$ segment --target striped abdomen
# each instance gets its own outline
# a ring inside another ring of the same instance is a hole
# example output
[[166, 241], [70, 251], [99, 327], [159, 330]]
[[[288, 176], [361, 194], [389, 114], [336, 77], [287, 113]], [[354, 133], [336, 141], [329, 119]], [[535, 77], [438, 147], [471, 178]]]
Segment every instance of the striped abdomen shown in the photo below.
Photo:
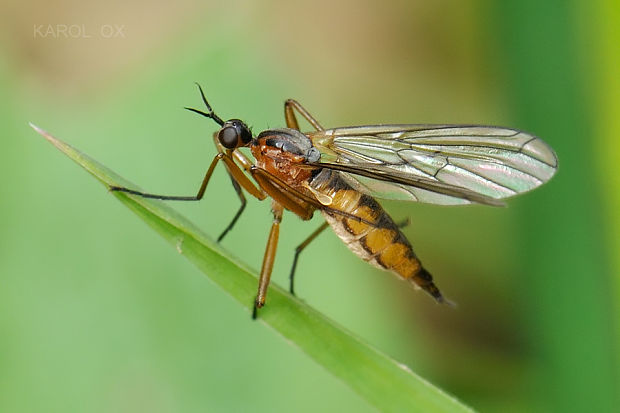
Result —
[[415, 255], [409, 242], [391, 218], [383, 209], [374, 198], [356, 190], [344, 180], [340, 173], [324, 169], [310, 181], [310, 186], [316, 191], [332, 199], [332, 203], [328, 207], [359, 217], [362, 221], [334, 214], [327, 211], [322, 211], [325, 218], [335, 232], [350, 249], [362, 259], [379, 268], [391, 271], [403, 278], [409, 280], [429, 293], [439, 302], [445, 301], [439, 290], [432, 281], [432, 276], [422, 267], [421, 263]]

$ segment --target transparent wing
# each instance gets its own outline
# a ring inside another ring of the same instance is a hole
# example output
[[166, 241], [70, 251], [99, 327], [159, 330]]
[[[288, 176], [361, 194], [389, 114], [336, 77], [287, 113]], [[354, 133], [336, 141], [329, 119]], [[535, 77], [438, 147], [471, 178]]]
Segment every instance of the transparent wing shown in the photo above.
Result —
[[[533, 189], [550, 179], [557, 169], [557, 157], [551, 148], [539, 138], [517, 130], [497, 127], [452, 125], [379, 125], [330, 129], [307, 134], [322, 154], [321, 164], [354, 166], [357, 170], [341, 171], [357, 181], [359, 189], [380, 198], [406, 200], [445, 205], [476, 203], [493, 203], [485, 201], [507, 198]], [[379, 171], [383, 178], [359, 174], [359, 169]], [[424, 183], [408, 182], [405, 178]], [[480, 195], [479, 200], [473, 194]]]

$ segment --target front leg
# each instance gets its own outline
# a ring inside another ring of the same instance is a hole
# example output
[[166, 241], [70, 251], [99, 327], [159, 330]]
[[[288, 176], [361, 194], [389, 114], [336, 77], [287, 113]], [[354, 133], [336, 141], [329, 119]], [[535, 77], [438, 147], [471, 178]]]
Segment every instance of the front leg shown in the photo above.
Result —
[[154, 194], [138, 191], [123, 187], [113, 186], [108, 187], [110, 191], [123, 192], [139, 196], [144, 198], [148, 198], [164, 200], [185, 201], [198, 201], [202, 199], [206, 190], [207, 186], [217, 164], [220, 160], [224, 162], [231, 177], [234, 181], [259, 200], [265, 200], [266, 194], [260, 189], [255, 186], [235, 163], [230, 153], [219, 152], [212, 161], [207, 171], [196, 196], [174, 196]]
[[225, 157], [225, 153], [219, 152], [212, 161], [207, 171], [196, 196], [175, 196], [146, 193], [123, 187], [113, 186], [108, 187], [110, 191], [123, 192], [139, 196], [145, 198], [149, 198], [163, 200], [186, 201], [200, 201], [204, 195], [206, 188], [217, 163]]

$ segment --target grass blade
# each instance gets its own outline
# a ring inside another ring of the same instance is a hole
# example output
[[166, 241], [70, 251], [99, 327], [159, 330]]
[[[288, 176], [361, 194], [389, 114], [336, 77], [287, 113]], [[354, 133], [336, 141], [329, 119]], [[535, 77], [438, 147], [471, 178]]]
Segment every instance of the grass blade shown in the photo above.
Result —
[[[269, 305], [261, 310], [259, 320], [272, 328], [349, 386], [365, 400], [382, 411], [437, 412], [471, 412], [471, 409], [395, 361], [367, 344], [276, 285], [271, 285], [269, 292]], [[252, 322], [249, 315], [252, 308], [257, 286], [257, 278], [193, 224], [162, 202], [117, 192], [111, 193], [134, 212], [212, 280], [248, 310], [248, 323]], [[131, 184], [104, 166], [43, 130], [31, 124], [36, 131], [105, 185], [127, 186]]]

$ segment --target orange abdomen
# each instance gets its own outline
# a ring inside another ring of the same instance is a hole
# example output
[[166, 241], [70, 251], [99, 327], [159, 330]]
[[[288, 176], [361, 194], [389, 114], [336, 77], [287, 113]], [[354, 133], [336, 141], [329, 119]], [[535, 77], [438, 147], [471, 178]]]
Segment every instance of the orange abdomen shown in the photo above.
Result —
[[391, 218], [383, 209], [375, 199], [354, 189], [336, 172], [323, 169], [311, 180], [310, 184], [313, 189], [331, 199], [330, 208], [336, 209], [360, 218], [360, 220], [322, 211], [323, 215], [334, 231], [349, 248], [362, 259], [379, 268], [390, 271], [405, 279], [409, 280], [432, 295], [438, 301], [444, 301], [441, 293], [432, 280], [432, 276], [423, 268], [421, 263], [414, 253], [411, 245], [405, 236]]

